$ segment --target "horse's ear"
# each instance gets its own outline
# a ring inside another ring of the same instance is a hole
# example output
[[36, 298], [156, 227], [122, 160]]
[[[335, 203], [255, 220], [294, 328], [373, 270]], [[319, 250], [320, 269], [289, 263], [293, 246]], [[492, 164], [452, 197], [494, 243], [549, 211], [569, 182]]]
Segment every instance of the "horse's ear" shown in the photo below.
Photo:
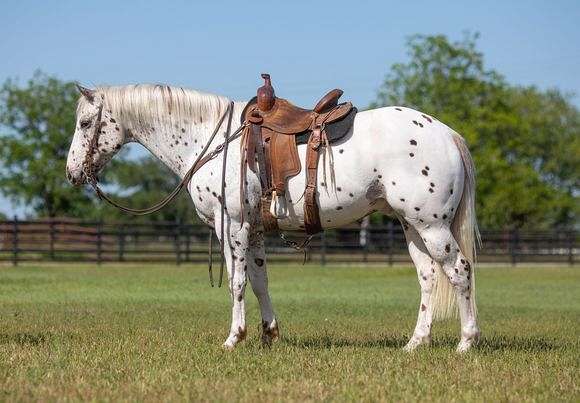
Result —
[[93, 90], [86, 88], [82, 86], [77, 83], [75, 83], [77, 88], [82, 95], [90, 102], [93, 102], [95, 93], [95, 90]]

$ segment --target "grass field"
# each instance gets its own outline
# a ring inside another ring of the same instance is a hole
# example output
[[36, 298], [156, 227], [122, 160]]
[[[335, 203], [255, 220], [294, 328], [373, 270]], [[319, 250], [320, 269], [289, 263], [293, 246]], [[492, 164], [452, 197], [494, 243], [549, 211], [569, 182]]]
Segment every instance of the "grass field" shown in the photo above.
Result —
[[210, 289], [205, 266], [30, 266], [0, 267], [0, 400], [241, 400], [245, 401], [288, 400], [467, 400], [492, 401], [553, 400], [576, 401], [580, 400], [580, 269], [567, 267], [481, 268], [478, 272], [478, 301], [483, 339], [476, 349], [463, 357], [454, 352], [460, 326], [455, 320], [435, 324], [433, 347], [408, 354], [401, 350], [414, 326], [419, 295], [415, 272], [409, 268], [270, 266], [270, 288], [281, 325], [282, 338], [270, 349], [260, 347], [257, 303], [249, 291], [248, 340], [231, 353], [220, 349], [229, 328], [230, 309], [226, 289]]

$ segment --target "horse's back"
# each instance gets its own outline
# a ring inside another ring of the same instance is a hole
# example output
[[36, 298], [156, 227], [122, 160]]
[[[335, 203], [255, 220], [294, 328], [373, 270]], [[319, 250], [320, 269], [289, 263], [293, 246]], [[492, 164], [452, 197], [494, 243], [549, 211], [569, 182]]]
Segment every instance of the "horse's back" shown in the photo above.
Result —
[[[318, 195], [323, 227], [340, 226], [356, 220], [372, 211], [379, 210], [387, 212], [393, 209], [402, 213], [413, 212], [416, 206], [430, 204], [438, 206], [448, 203], [450, 196], [449, 189], [463, 186], [463, 172], [459, 153], [454, 143], [451, 129], [431, 116], [416, 110], [396, 106], [379, 108], [360, 112], [356, 115], [352, 130], [341, 140], [331, 145], [331, 155], [324, 157], [319, 167]], [[281, 228], [298, 229], [297, 224], [302, 218], [301, 197], [305, 184], [304, 175], [298, 175], [290, 179], [288, 187], [289, 199], [295, 204], [291, 209], [293, 218], [280, 221]], [[299, 146], [300, 159], [304, 164], [306, 152], [305, 146]]]

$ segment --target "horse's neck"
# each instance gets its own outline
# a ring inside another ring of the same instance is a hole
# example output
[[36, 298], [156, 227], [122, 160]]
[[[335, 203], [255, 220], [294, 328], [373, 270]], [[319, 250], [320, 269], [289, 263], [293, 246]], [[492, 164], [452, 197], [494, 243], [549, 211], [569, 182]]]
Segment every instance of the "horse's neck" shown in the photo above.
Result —
[[[147, 149], [177, 175], [183, 177], [201, 153], [210, 138], [218, 123], [219, 119], [210, 119], [194, 125], [186, 119], [182, 122], [141, 123], [131, 122], [126, 125], [131, 135], [131, 140], [139, 143]], [[235, 103], [230, 134], [238, 128], [241, 114], [245, 103]], [[227, 116], [218, 133], [214, 138], [208, 150], [209, 153], [219, 144], [224, 141], [224, 135], [227, 125]], [[233, 147], [232, 151], [236, 153], [238, 147]]]

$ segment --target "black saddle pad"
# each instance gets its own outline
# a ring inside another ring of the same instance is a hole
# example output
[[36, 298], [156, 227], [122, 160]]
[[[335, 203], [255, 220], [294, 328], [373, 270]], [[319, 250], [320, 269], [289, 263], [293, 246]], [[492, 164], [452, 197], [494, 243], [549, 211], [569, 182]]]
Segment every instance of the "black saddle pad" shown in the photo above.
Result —
[[[331, 123], [326, 126], [326, 132], [328, 139], [331, 144], [343, 138], [350, 130], [353, 125], [354, 120], [357, 112], [357, 108], [353, 106], [353, 109], [342, 119]], [[296, 136], [296, 144], [307, 144], [311, 132], [309, 131], [303, 133]]]

